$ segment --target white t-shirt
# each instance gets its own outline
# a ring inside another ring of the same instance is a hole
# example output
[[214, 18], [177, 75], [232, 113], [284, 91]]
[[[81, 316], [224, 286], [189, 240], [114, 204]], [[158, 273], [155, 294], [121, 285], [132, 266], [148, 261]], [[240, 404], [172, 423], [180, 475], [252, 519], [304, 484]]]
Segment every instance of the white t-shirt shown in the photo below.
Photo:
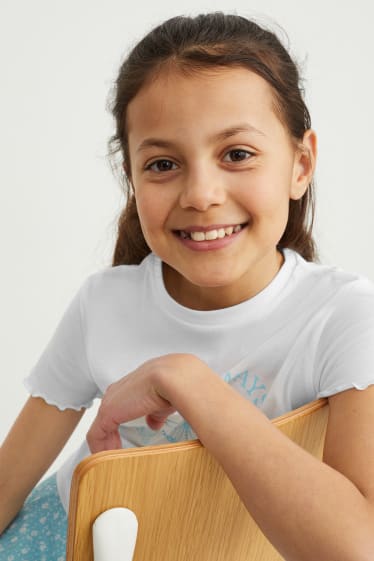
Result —
[[[271, 419], [320, 397], [328, 396], [349, 388], [363, 389], [374, 382], [374, 284], [364, 277], [333, 267], [307, 262], [293, 250], [285, 249], [285, 262], [270, 284], [249, 300], [231, 307], [212, 311], [198, 311], [181, 306], [167, 292], [163, 282], [161, 259], [151, 253], [138, 265], [123, 265], [106, 268], [89, 276], [73, 298], [42, 355], [24, 382], [32, 396], [40, 396], [61, 409], [89, 407], [94, 398], [102, 396], [109, 385], [132, 371], [148, 359], [170, 353], [191, 353], [199, 357], [229, 384], [259, 408]], [[153, 431], [146, 425], [144, 417], [122, 425], [120, 431], [124, 448], [196, 439], [190, 425], [176, 412], [160, 431]], [[89, 452], [86, 441], [60, 468], [57, 475], [58, 488], [63, 505], [68, 510], [71, 476], [75, 467]]]

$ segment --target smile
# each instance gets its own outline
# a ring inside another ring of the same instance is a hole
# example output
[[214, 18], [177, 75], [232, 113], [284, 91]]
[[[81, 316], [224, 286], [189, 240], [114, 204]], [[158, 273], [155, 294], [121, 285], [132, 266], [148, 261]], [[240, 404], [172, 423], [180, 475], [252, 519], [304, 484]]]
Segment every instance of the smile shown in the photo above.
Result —
[[230, 226], [217, 228], [207, 229], [203, 229], [206, 231], [200, 231], [194, 228], [188, 229], [191, 231], [181, 230], [176, 231], [182, 239], [191, 239], [196, 242], [209, 241], [218, 239], [222, 239], [231, 235], [237, 233], [245, 227], [247, 223], [243, 224], [231, 225]]

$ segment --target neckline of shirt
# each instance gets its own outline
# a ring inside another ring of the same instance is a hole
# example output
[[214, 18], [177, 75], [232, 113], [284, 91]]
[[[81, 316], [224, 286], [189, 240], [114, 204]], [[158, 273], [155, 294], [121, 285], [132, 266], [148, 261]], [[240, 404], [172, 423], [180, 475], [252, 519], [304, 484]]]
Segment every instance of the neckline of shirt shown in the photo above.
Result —
[[151, 268], [151, 289], [153, 292], [154, 300], [157, 304], [164, 312], [173, 317], [184, 322], [197, 324], [214, 325], [221, 323], [227, 324], [245, 321], [246, 323], [257, 320], [265, 316], [282, 300], [281, 295], [284, 288], [288, 285], [289, 281], [295, 270], [298, 263], [298, 255], [295, 251], [286, 248], [282, 250], [284, 257], [284, 262], [279, 271], [268, 285], [256, 295], [246, 301], [230, 307], [214, 310], [203, 311], [191, 309], [180, 304], [172, 298], [165, 287], [162, 270], [162, 261], [156, 254], [152, 253], [148, 256], [150, 260]]

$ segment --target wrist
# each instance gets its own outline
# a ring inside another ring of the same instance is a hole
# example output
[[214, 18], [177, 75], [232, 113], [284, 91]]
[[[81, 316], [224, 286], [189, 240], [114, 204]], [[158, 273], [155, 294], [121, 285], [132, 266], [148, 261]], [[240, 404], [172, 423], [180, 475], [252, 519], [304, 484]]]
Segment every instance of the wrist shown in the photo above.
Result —
[[200, 422], [207, 413], [211, 420], [211, 409], [215, 409], [213, 395], [220, 396], [228, 390], [227, 384], [204, 362], [194, 355], [188, 354], [179, 354], [177, 355], [169, 355], [164, 358], [169, 358], [166, 368], [161, 368], [157, 373], [157, 391], [162, 398], [168, 401], [191, 426], [196, 434], [200, 436], [198, 431], [200, 426]]
[[194, 355], [184, 353], [166, 355], [160, 358], [160, 362], [155, 372], [154, 377], [155, 389], [160, 396], [171, 403], [178, 411], [186, 399], [193, 399], [194, 392], [198, 389], [203, 381], [204, 375], [204, 371], [209, 367]]

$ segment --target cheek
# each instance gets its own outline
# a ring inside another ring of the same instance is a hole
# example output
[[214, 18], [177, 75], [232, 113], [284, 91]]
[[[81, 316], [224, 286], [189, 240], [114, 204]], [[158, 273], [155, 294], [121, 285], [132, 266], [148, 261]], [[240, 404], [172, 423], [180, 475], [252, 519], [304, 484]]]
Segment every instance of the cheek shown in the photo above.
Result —
[[139, 218], [143, 233], [145, 237], [147, 242], [148, 242], [147, 236], [147, 232], [153, 228], [153, 223], [155, 218], [155, 214], [151, 210], [152, 206], [147, 198], [143, 196], [144, 195], [140, 192], [135, 191], [135, 195], [137, 208]]
[[255, 216], [273, 215], [277, 213], [282, 214], [282, 209], [288, 209], [289, 197], [288, 190], [285, 185], [273, 178], [268, 178], [248, 183], [244, 196], [245, 204], [250, 212]]
[[284, 208], [288, 209], [290, 194], [290, 189], [292, 177], [291, 176], [292, 171], [288, 162], [279, 159], [274, 162], [266, 162], [248, 178], [247, 193], [248, 199], [258, 211], [266, 214], [280, 211]]
[[160, 227], [165, 221], [168, 214], [168, 209], [169, 205], [160, 192], [156, 189], [151, 189], [141, 190], [135, 191], [138, 213], [144, 235], [148, 232], [153, 233], [151, 232], [160, 228]]

